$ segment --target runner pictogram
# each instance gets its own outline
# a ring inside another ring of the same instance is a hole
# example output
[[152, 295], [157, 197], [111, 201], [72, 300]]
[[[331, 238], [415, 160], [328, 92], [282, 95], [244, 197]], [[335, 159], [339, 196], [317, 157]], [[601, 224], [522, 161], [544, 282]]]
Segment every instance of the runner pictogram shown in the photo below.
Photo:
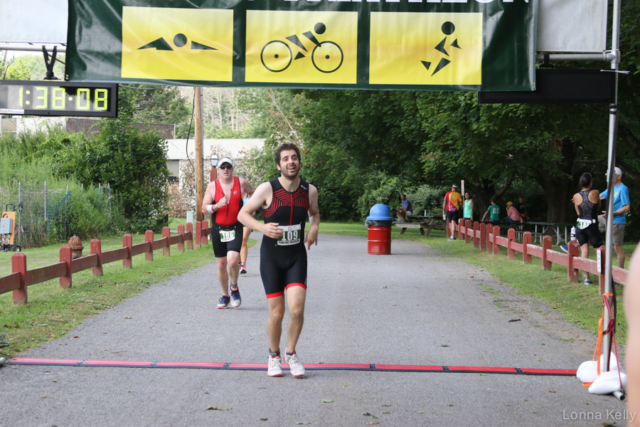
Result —
[[[448, 57], [450, 56], [446, 49], [447, 37], [452, 35], [455, 31], [455, 26], [452, 22], [448, 21], [441, 25], [441, 30], [445, 35], [444, 39], [435, 47], [435, 49]], [[442, 57], [431, 75], [432, 76], [434, 75], [451, 63], [451, 60], [444, 57]], [[458, 43], [457, 37], [449, 46], [452, 48], [462, 49]], [[432, 62], [425, 61], [421, 61], [427, 70], [429, 70]]]
[[371, 32], [370, 71], [369, 80], [371, 84], [430, 85], [478, 85], [482, 83], [483, 30], [483, 13], [421, 13], [400, 12], [396, 13], [374, 12], [371, 15]]

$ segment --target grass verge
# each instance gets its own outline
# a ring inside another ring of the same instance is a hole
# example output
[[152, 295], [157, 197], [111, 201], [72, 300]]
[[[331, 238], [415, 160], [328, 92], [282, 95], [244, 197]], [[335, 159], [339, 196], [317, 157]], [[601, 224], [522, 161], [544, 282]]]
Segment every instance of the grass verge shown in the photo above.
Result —
[[[121, 261], [103, 265], [103, 276], [94, 277], [89, 269], [73, 275], [73, 286], [66, 290], [61, 290], [57, 279], [28, 287], [28, 304], [21, 306], [12, 305], [12, 293], [0, 295], [0, 331], [7, 333], [7, 338], [11, 345], [6, 352], [9, 357], [62, 336], [85, 319], [117, 304], [139, 293], [153, 284], [167, 280], [172, 276], [179, 275], [214, 261], [211, 244], [194, 250], [177, 251], [177, 246], [172, 246], [171, 257], [162, 257], [162, 250], [154, 251], [154, 262], [145, 262], [143, 254], [133, 257], [133, 268], [129, 270], [123, 269]], [[51, 264], [59, 261], [59, 244], [25, 251], [30, 269]], [[101, 239], [103, 251], [122, 247], [122, 237], [110, 237]], [[0, 253], [0, 276], [10, 272], [10, 253]], [[133, 235], [134, 244], [144, 242], [144, 235]], [[257, 241], [249, 239], [249, 247], [253, 246]], [[85, 254], [88, 253], [88, 242], [85, 242]]]
[[[581, 283], [572, 283], [567, 281], [566, 267], [554, 264], [551, 271], [543, 271], [540, 259], [534, 257], [531, 265], [523, 265], [521, 254], [516, 253], [516, 260], [507, 260], [506, 248], [501, 248], [501, 254], [497, 256], [475, 249], [472, 244], [466, 244], [462, 241], [447, 241], [443, 230], [433, 230], [429, 238], [420, 235], [418, 229], [407, 229], [404, 235], [400, 235], [400, 228], [392, 227], [392, 239], [417, 240], [438, 251], [444, 252], [465, 262], [483, 268], [503, 283], [515, 289], [518, 294], [538, 298], [561, 313], [565, 321], [573, 323], [595, 334], [597, 330], [598, 321], [602, 313], [602, 300], [597, 285], [587, 286]], [[361, 224], [333, 223], [321, 223], [320, 230], [322, 234], [328, 234], [358, 236], [367, 236], [367, 228]], [[617, 337], [620, 344], [626, 344], [627, 326], [623, 303], [624, 286], [616, 286], [618, 306], [617, 313]], [[636, 245], [625, 243], [624, 247], [628, 261]], [[591, 257], [596, 258], [592, 250]], [[559, 251], [559, 247], [552, 248]]]

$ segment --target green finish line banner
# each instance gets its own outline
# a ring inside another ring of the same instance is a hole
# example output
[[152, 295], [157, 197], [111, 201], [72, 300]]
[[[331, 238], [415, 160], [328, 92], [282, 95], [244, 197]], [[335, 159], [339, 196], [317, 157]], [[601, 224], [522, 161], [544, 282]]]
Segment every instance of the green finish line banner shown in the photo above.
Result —
[[176, 85], [390, 90], [535, 91], [535, 41], [538, 0], [191, 0], [69, 0], [69, 23], [66, 69], [67, 80], [116, 83], [148, 83]]

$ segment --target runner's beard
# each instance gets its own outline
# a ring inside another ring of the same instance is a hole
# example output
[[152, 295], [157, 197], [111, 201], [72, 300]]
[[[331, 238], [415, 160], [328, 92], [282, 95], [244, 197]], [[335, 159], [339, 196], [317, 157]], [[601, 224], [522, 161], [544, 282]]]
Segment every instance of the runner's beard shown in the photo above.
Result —
[[291, 180], [295, 179], [298, 176], [300, 169], [298, 166], [295, 171], [296, 172], [290, 172], [289, 169], [285, 167], [286, 168], [281, 168], [281, 173], [284, 178]]

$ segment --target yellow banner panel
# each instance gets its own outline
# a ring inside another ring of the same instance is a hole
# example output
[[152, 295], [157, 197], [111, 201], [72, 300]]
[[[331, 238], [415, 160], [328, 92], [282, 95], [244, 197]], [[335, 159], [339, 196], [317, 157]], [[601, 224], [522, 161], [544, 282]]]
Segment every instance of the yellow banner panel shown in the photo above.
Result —
[[134, 78], [178, 80], [232, 81], [233, 34], [233, 10], [215, 9], [192, 9], [141, 7], [124, 7], [122, 19], [122, 54], [121, 77]]
[[246, 70], [245, 81], [250, 82], [344, 84], [355, 84], [357, 77], [357, 32], [358, 12], [256, 11], [247, 11], [246, 60]]
[[482, 13], [411, 13], [375, 12], [371, 14], [370, 65], [370, 84], [450, 85], [482, 85], [482, 66], [483, 20]]

